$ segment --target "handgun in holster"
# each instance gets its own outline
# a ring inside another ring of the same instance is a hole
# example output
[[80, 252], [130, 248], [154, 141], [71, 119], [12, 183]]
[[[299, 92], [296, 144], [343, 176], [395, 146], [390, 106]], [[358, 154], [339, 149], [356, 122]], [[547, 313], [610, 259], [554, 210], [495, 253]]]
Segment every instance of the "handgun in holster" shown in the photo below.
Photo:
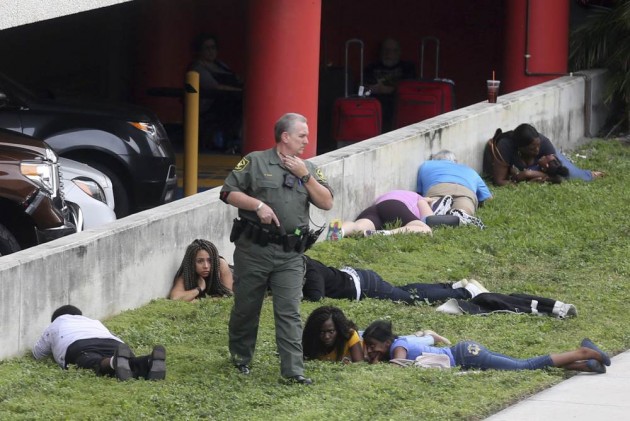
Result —
[[244, 221], [235, 218], [233, 221], [233, 226], [231, 230], [229, 240], [233, 243], [239, 239], [244, 230]]

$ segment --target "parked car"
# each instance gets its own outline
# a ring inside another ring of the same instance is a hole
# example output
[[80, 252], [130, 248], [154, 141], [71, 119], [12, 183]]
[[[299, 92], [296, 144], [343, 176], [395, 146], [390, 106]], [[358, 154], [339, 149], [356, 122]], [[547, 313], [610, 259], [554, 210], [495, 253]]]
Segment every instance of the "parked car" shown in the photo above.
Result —
[[58, 158], [62, 176], [62, 189], [66, 203], [70, 206], [77, 206], [82, 210], [83, 220], [75, 223], [77, 227], [83, 229], [96, 228], [116, 220], [114, 195], [111, 181], [105, 174], [85, 164], [65, 158]]
[[66, 102], [42, 98], [0, 72], [0, 127], [36, 137], [45, 141], [60, 156], [87, 164], [107, 175], [113, 184], [115, 199], [116, 213], [119, 218], [134, 212], [154, 207], [172, 200], [177, 185], [174, 153], [167, 134], [157, 116], [149, 110], [128, 105], [112, 105], [83, 102]]
[[38, 244], [62, 237], [77, 232], [76, 226], [70, 220], [80, 221], [82, 217], [80, 209], [72, 213], [65, 203], [61, 189], [60, 177], [56, 154], [43, 142], [10, 132], [2, 130], [0, 134], [0, 257]]

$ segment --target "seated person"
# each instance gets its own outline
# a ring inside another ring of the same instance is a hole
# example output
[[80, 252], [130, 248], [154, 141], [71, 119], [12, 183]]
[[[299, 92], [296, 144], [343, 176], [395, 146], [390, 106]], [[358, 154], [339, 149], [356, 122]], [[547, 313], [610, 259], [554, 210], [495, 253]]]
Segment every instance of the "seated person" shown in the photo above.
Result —
[[559, 367], [568, 370], [601, 373], [606, 373], [606, 367], [611, 364], [610, 357], [588, 339], [584, 339], [576, 350], [524, 359], [517, 359], [491, 351], [476, 342], [470, 341], [463, 341], [447, 348], [430, 346], [421, 338], [410, 336], [399, 337], [392, 332], [392, 322], [380, 320], [372, 323], [363, 334], [363, 338], [369, 363], [402, 359], [413, 360], [426, 353], [433, 354], [444, 354], [448, 356], [450, 361], [450, 366], [458, 366], [464, 369], [527, 370], [534, 370], [549, 367]]
[[[354, 222], [334, 220], [329, 224], [327, 239], [334, 241], [341, 239], [345, 235], [349, 235], [359, 232], [366, 236], [377, 234], [388, 235], [398, 233], [432, 233], [431, 229], [425, 222], [427, 217], [435, 214], [425, 199], [415, 192], [402, 190], [394, 190], [377, 198], [373, 205], [362, 211]], [[398, 220], [402, 221], [402, 227], [384, 231], [385, 224], [395, 224]]]
[[568, 179], [581, 179], [585, 181], [590, 181], [603, 175], [600, 171], [583, 170], [576, 166], [563, 155], [557, 151], [549, 139], [538, 133], [534, 127], [528, 124], [521, 124], [515, 130], [503, 133], [499, 128], [486, 148], [483, 161], [484, 172], [490, 176], [494, 184], [500, 186], [526, 181], [545, 182], [550, 180], [550, 176], [542, 171], [529, 169], [529, 167], [537, 165], [543, 156], [553, 155], [559, 160], [561, 164], [568, 167]]
[[212, 295], [219, 296], [232, 295], [233, 283], [233, 276], [231, 268], [225, 259], [219, 255], [215, 245], [206, 240], [196, 239], [188, 246], [180, 266], [174, 278], [173, 285], [169, 295], [169, 299], [190, 301]]
[[363, 352], [361, 340], [358, 334], [358, 330], [355, 324], [345, 316], [341, 309], [331, 306], [323, 306], [314, 310], [307, 319], [304, 326], [302, 340], [304, 359], [316, 359], [326, 361], [334, 361], [347, 363], [363, 361]]
[[398, 287], [393, 286], [387, 282], [376, 272], [369, 270], [347, 267], [339, 269], [327, 266], [320, 262], [305, 255], [306, 267], [303, 289], [304, 299], [311, 301], [319, 301], [325, 297], [339, 299], [360, 300], [364, 298], [371, 298], [396, 301], [412, 304], [416, 302], [427, 302], [432, 303], [452, 298], [466, 300], [488, 291], [478, 282], [473, 280], [464, 282], [427, 284], [413, 283]]
[[214, 148], [225, 149], [235, 149], [240, 148], [240, 141], [243, 115], [242, 100], [243, 83], [240, 79], [225, 63], [218, 59], [218, 46], [216, 37], [209, 34], [199, 34], [193, 42], [193, 48], [195, 55], [195, 59], [190, 65], [188, 70], [199, 72], [200, 97], [199, 104], [199, 116], [200, 126], [199, 133], [200, 145], [211, 145], [216, 136], [224, 138], [225, 144], [214, 144]]
[[129, 346], [120, 339], [112, 334], [100, 321], [83, 316], [81, 310], [71, 305], [64, 305], [55, 310], [52, 315], [51, 323], [45, 330], [34, 346], [32, 351], [34, 358], [41, 359], [52, 354], [55, 362], [65, 370], [69, 364], [74, 364], [80, 368], [91, 369], [99, 376], [105, 375], [115, 377], [122, 381], [132, 378], [143, 378], [147, 380], [161, 380], [165, 378], [166, 371], [165, 358], [166, 352], [164, 346], [158, 345], [153, 348], [151, 355], [135, 357]]
[[475, 170], [463, 164], [458, 164], [454, 152], [442, 150], [431, 156], [431, 160], [423, 163], [418, 170], [417, 181], [417, 192], [429, 200], [438, 204], [438, 200], [447, 197], [452, 198], [449, 212], [460, 217], [460, 222], [465, 223], [467, 216], [474, 216], [477, 208], [487, 200], [491, 199], [492, 195], [485, 182]]
[[392, 129], [395, 102], [394, 94], [399, 81], [407, 79], [415, 79], [416, 75], [415, 64], [411, 62], [401, 60], [401, 48], [399, 42], [391, 38], [387, 38], [382, 42], [380, 52], [380, 60], [367, 66], [364, 71], [364, 80], [366, 87], [381, 103], [383, 115], [383, 133]]

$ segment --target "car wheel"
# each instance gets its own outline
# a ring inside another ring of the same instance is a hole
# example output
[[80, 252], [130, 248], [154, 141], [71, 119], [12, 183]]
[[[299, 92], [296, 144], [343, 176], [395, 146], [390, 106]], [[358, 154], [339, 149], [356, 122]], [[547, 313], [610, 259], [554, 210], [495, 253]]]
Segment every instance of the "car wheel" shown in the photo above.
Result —
[[107, 167], [100, 163], [88, 161], [86, 164], [102, 172], [109, 177], [112, 183], [115, 205], [115, 211], [117, 219], [119, 219], [130, 214], [130, 203], [127, 190], [119, 177]]
[[7, 255], [21, 250], [19, 244], [15, 238], [7, 228], [0, 224], [0, 256]]

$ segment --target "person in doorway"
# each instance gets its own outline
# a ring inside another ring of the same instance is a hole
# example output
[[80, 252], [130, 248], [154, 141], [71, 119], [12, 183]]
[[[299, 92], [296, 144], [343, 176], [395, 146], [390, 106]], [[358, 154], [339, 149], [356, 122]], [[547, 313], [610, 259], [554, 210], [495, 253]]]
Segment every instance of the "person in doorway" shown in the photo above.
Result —
[[249, 374], [256, 343], [261, 308], [268, 286], [272, 291], [276, 333], [276, 341], [280, 358], [282, 377], [293, 383], [311, 384], [312, 380], [304, 376], [304, 370], [301, 340], [302, 328], [299, 310], [304, 272], [303, 252], [309, 239], [309, 208], [311, 203], [320, 209], [329, 210], [333, 204], [333, 194], [322, 171], [310, 162], [299, 158], [308, 143], [309, 130], [306, 118], [300, 114], [289, 113], [284, 115], [276, 122], [274, 130], [276, 146], [268, 150], [253, 152], [243, 158], [228, 176], [220, 194], [221, 200], [237, 208], [241, 220], [236, 220], [230, 238], [235, 244], [234, 261], [235, 265], [234, 302], [229, 323], [229, 348], [233, 363], [242, 374]]
[[55, 310], [52, 315], [51, 323], [45, 330], [32, 349], [33, 356], [37, 359], [42, 359], [52, 354], [54, 360], [65, 370], [69, 364], [73, 364], [80, 368], [91, 369], [99, 376], [111, 376], [123, 381], [133, 378], [143, 378], [147, 380], [161, 380], [165, 378], [166, 372], [166, 366], [165, 362], [166, 352], [164, 347], [160, 345], [155, 346], [150, 355], [135, 357], [129, 346], [116, 336], [111, 333], [100, 321], [84, 317], [80, 309], [72, 305], [64, 305]]
[[380, 320], [372, 323], [363, 334], [363, 338], [369, 363], [402, 359], [413, 360], [426, 353], [448, 355], [450, 362], [450, 366], [458, 366], [464, 369], [529, 370], [541, 369], [547, 367], [559, 367], [569, 370], [599, 373], [606, 373], [606, 368], [611, 364], [610, 357], [588, 339], [584, 339], [576, 350], [524, 359], [517, 359], [488, 350], [477, 342], [469, 341], [463, 341], [447, 348], [430, 346], [410, 336], [400, 337], [394, 334], [392, 330], [392, 322]]
[[411, 79], [415, 79], [416, 75], [415, 63], [401, 60], [401, 47], [399, 42], [392, 38], [386, 38], [381, 44], [379, 60], [368, 65], [364, 71], [364, 81], [368, 90], [381, 102], [383, 117], [383, 133], [392, 130], [395, 104], [395, 94], [398, 84], [402, 80]]
[[232, 270], [226, 260], [218, 254], [217, 248], [209, 241], [201, 239], [196, 239], [187, 247], [184, 257], [178, 270], [175, 275], [169, 298], [175, 300], [191, 301], [209, 296], [232, 296], [233, 278]]
[[200, 145], [234, 153], [240, 151], [242, 131], [243, 106], [242, 101], [243, 82], [230, 67], [218, 58], [218, 41], [214, 35], [203, 33], [195, 38], [192, 44], [195, 56], [194, 60], [189, 66], [189, 70], [199, 72], [199, 86], [200, 90], [199, 113], [200, 127], [199, 131]]

